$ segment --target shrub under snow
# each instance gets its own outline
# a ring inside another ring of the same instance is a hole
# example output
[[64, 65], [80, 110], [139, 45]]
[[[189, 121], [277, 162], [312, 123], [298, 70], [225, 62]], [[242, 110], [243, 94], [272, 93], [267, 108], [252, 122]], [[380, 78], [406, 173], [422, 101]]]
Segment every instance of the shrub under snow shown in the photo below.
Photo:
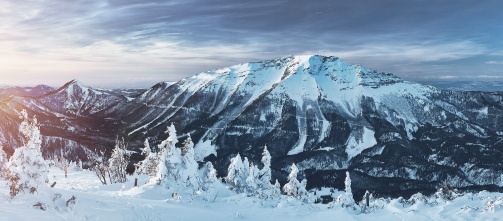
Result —
[[127, 153], [127, 148], [124, 139], [121, 140], [116, 140], [116, 144], [108, 164], [109, 165], [110, 183], [123, 183], [127, 181], [127, 173], [126, 171], [130, 156]]

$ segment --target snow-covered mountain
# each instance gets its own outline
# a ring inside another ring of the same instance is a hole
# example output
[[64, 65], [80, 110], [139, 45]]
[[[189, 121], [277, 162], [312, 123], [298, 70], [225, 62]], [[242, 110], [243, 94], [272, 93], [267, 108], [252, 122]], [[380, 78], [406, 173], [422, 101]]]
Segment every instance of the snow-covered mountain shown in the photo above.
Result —
[[3, 100], [8, 98], [11, 96], [32, 97], [36, 98], [46, 94], [54, 90], [55, 89], [51, 87], [46, 85], [38, 85], [34, 87], [28, 87], [8, 86], [4, 86], [0, 85], [0, 100]]
[[[345, 171], [350, 171], [353, 182], [353, 191], [357, 194], [369, 189], [384, 194], [403, 194], [434, 190], [442, 183], [458, 187], [475, 188], [498, 188], [503, 185], [501, 160], [503, 156], [503, 92], [454, 92], [405, 81], [391, 74], [382, 73], [346, 63], [336, 57], [312, 56], [290, 56], [275, 60], [247, 63], [198, 74], [175, 83], [160, 83], [139, 95], [129, 97], [86, 87], [76, 82], [71, 82], [59, 89], [37, 99], [17, 98], [23, 102], [32, 102], [45, 105], [23, 105], [34, 112], [43, 111], [59, 116], [44, 122], [41, 133], [55, 135], [67, 129], [44, 129], [44, 125], [58, 125], [54, 128], [73, 126], [75, 133], [68, 133], [66, 138], [90, 148], [112, 148], [111, 143], [116, 136], [125, 136], [131, 148], [141, 148], [146, 137], [155, 145], [166, 138], [165, 129], [172, 121], [181, 135], [190, 131], [198, 161], [213, 161], [220, 175], [224, 176], [231, 157], [239, 153], [258, 165], [263, 147], [266, 143], [272, 156], [273, 178], [284, 180], [291, 164], [295, 162], [308, 182], [308, 188], [324, 186], [342, 188]], [[74, 119], [60, 126], [61, 119]], [[79, 134], [79, 139], [72, 139], [75, 134]]]
[[394, 75], [376, 72], [357, 65], [351, 65], [335, 57], [311, 56], [292, 56], [275, 60], [243, 64], [199, 74], [183, 80], [162, 90], [159, 84], [134, 100], [138, 105], [123, 118], [127, 126], [128, 136], [140, 146], [141, 138], [160, 139], [168, 123], [172, 122], [184, 132], [191, 132], [196, 144], [196, 153], [201, 161], [205, 159], [214, 161], [220, 173], [224, 173], [230, 157], [238, 152], [256, 162], [260, 159], [261, 147], [267, 144], [273, 157], [273, 166], [278, 177], [285, 177], [288, 165], [295, 162], [304, 173], [310, 187], [327, 186], [342, 187], [343, 171], [350, 170], [362, 185], [360, 191], [390, 186], [389, 191], [400, 189], [434, 189], [441, 181], [456, 186], [491, 185], [500, 186], [503, 169], [499, 164], [503, 143], [502, 93], [458, 92], [446, 91], [402, 80]]
[[87, 156], [97, 149], [109, 149], [114, 146], [114, 141], [122, 128], [120, 120], [115, 112], [119, 108], [124, 106], [131, 98], [118, 92], [90, 88], [77, 81], [73, 80], [56, 90], [52, 90], [41, 96], [32, 97], [20, 96], [12, 96], [0, 102], [0, 132], [0, 141], [4, 144], [7, 153], [11, 153], [15, 147], [19, 147], [22, 142], [18, 129], [20, 120], [18, 116], [21, 110], [26, 109], [30, 116], [36, 116], [41, 126], [42, 142], [45, 157], [50, 158], [56, 155], [61, 155], [74, 160], [78, 159], [87, 160]]
[[90, 116], [94, 115], [105, 116], [113, 112], [115, 108], [120, 107], [120, 103], [126, 102], [126, 97], [111, 93], [110, 91], [100, 90], [91, 88], [84, 85], [80, 82], [76, 80], [72, 80], [60, 88], [37, 99], [52, 110], [59, 113], [64, 113], [68, 115], [85, 116]]

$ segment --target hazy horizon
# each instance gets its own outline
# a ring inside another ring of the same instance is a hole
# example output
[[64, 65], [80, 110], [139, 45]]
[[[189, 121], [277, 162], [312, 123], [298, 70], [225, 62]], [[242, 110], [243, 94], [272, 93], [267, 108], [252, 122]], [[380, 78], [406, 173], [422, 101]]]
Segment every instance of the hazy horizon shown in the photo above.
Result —
[[[430, 85], [441, 89], [445, 89], [457, 91], [485, 91], [489, 92], [496, 91], [503, 91], [503, 81], [477, 80], [444, 79], [424, 80], [409, 80], [405, 79], [405, 80], [415, 82], [426, 85]], [[7, 87], [35, 87], [41, 85], [49, 86], [55, 89], [57, 89], [74, 80], [78, 81], [84, 85], [94, 88], [99, 89], [112, 89], [110, 90], [119, 89], [147, 89], [153, 87], [155, 84], [163, 82], [171, 82], [176, 83], [176, 81], [170, 81], [148, 82], [127, 84], [115, 85], [92, 85], [78, 79], [72, 79], [57, 85], [52, 85], [46, 84], [42, 82], [33, 84], [21, 84], [17, 85], [9, 84], [0, 84], [0, 89], [2, 86]]]

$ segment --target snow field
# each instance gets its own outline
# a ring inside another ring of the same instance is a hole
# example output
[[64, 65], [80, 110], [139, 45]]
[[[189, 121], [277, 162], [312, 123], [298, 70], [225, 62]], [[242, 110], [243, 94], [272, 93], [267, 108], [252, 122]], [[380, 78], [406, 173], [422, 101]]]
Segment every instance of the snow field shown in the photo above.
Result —
[[[503, 194], [485, 192], [465, 194], [451, 201], [447, 201], [441, 198], [426, 197], [427, 201], [417, 200], [413, 203], [408, 203], [402, 199], [383, 200], [383, 199], [371, 200], [370, 207], [371, 213], [361, 213], [361, 208], [344, 208], [337, 202], [326, 204], [303, 203], [293, 197], [283, 196], [278, 200], [264, 201], [255, 197], [249, 197], [244, 194], [237, 194], [227, 189], [225, 185], [218, 182], [213, 188], [206, 192], [193, 193], [187, 189], [183, 190], [168, 189], [154, 183], [145, 184], [148, 180], [147, 175], [140, 175], [128, 176], [128, 181], [122, 184], [102, 185], [93, 171], [69, 171], [68, 178], [64, 178], [64, 172], [57, 168], [51, 168], [49, 172], [49, 183], [58, 182], [54, 188], [46, 187], [44, 193], [30, 194], [22, 194], [11, 199], [7, 188], [0, 188], [0, 220], [124, 220], [292, 220], [383, 220], [387, 221], [396, 220], [501, 220], [503, 216], [502, 200]], [[73, 207], [65, 207], [64, 202], [72, 196], [76, 196], [77, 202]], [[317, 195], [330, 194], [337, 196], [345, 193], [338, 191], [331, 193], [326, 189], [316, 191]], [[49, 202], [45, 211], [41, 210], [33, 205], [39, 201]], [[61, 200], [51, 203], [55, 193], [61, 194]], [[171, 194], [175, 191], [180, 195], [182, 199], [172, 199]], [[139, 187], [133, 187], [135, 178], [137, 178]], [[1, 186], [6, 187], [6, 181], [0, 181]]]

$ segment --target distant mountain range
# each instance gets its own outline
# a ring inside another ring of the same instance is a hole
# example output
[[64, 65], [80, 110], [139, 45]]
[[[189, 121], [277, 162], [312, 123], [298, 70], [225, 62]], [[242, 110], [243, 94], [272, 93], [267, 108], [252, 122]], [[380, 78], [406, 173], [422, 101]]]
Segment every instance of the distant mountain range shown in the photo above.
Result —
[[[189, 133], [194, 141], [197, 161], [213, 161], [220, 175], [225, 177], [229, 159], [239, 153], [259, 166], [263, 146], [267, 145], [272, 157], [273, 178], [277, 178], [284, 183], [290, 163], [296, 163], [301, 171], [301, 178], [308, 178], [308, 188], [329, 187], [343, 188], [345, 170], [349, 171], [353, 182], [353, 191], [358, 195], [368, 190], [387, 195], [404, 195], [420, 191], [431, 191], [444, 184], [462, 188], [499, 189], [503, 184], [503, 92], [475, 92], [443, 90], [403, 80], [395, 75], [382, 73], [346, 63], [336, 57], [312, 56], [290, 56], [275, 60], [247, 63], [198, 74], [174, 83], [160, 83], [147, 90], [132, 90], [117, 91], [94, 89], [73, 80], [57, 90], [51, 89], [32, 96], [14, 94], [0, 102], [0, 139], [9, 154], [21, 142], [17, 128], [19, 124], [18, 112], [24, 108], [32, 115], [37, 115], [42, 127], [44, 154], [48, 157], [58, 153], [72, 159], [84, 159], [96, 149], [110, 151], [117, 137], [125, 137], [132, 149], [139, 150], [147, 137], [153, 147], [168, 136], [163, 132], [172, 121], [179, 132], [179, 140]], [[140, 160], [136, 154], [133, 159]]]
[[472, 81], [460, 80], [430, 80], [426, 81], [415, 81], [421, 84], [430, 85], [438, 88], [443, 89], [458, 91], [477, 91], [492, 92], [503, 91], [503, 81], [480, 81], [476, 80]]
[[0, 100], [3, 100], [8, 98], [12, 96], [21, 97], [35, 97], [33, 98], [39, 97], [48, 93], [54, 90], [54, 88], [44, 85], [37, 85], [39, 86], [31, 87], [7, 86], [0, 86]]

